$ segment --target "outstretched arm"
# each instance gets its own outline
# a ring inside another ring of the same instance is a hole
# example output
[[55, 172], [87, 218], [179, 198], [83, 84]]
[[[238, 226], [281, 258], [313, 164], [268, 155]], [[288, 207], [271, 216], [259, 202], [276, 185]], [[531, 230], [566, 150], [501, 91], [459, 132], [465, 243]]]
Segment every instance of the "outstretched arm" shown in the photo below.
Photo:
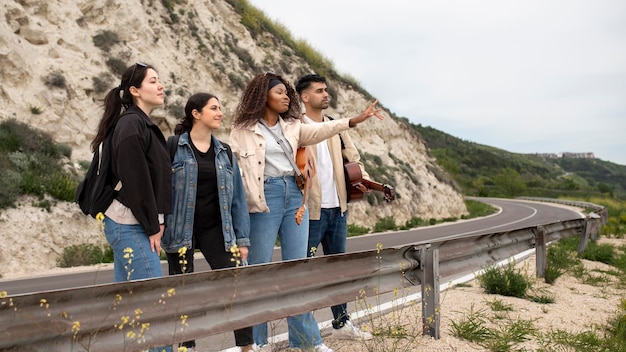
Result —
[[367, 109], [357, 116], [349, 119], [349, 127], [354, 127], [358, 124], [368, 119], [373, 116], [375, 116], [381, 120], [385, 117], [380, 113], [381, 109], [377, 108], [378, 100], [376, 100], [371, 104], [369, 105]]

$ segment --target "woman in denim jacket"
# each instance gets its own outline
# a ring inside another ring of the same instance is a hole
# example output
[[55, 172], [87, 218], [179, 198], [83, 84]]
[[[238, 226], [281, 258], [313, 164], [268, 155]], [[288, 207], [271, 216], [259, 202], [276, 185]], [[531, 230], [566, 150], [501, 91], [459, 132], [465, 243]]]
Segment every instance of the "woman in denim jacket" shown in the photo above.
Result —
[[[185, 108], [185, 116], [174, 132], [180, 136], [170, 137], [168, 147], [176, 143], [172, 164], [172, 214], [167, 216], [166, 227], [162, 241], [162, 248], [166, 251], [170, 275], [177, 274], [194, 272], [194, 249], [200, 250], [213, 270], [237, 266], [246, 262], [248, 254], [250, 221], [241, 177], [237, 161], [233, 156], [229, 146], [212, 135], [212, 131], [220, 128], [223, 116], [219, 101], [215, 96], [207, 93], [198, 93], [190, 97]], [[252, 328], [248, 327], [234, 331], [237, 346], [241, 346], [244, 352], [252, 349]], [[189, 350], [195, 346], [195, 341], [187, 341], [180, 344]]]

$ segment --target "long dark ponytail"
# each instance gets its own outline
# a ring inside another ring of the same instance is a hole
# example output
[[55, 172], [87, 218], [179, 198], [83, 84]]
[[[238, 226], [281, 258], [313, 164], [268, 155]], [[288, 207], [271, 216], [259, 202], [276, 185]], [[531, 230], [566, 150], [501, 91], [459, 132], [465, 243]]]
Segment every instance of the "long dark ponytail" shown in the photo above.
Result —
[[123, 73], [120, 85], [110, 90], [105, 97], [103, 105], [104, 107], [104, 113], [99, 123], [96, 135], [91, 143], [91, 150], [95, 151], [99, 145], [114, 129], [120, 117], [122, 112], [129, 108], [133, 103], [133, 97], [129, 90], [131, 86], [140, 88], [149, 68], [155, 70], [151, 65], [147, 65], [142, 63], [136, 63], [131, 66]]

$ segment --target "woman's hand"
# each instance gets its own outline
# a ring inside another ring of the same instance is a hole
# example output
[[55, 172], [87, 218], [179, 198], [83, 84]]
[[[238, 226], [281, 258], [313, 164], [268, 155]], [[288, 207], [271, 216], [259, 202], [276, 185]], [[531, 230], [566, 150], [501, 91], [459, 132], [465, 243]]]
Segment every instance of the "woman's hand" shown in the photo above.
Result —
[[381, 120], [384, 119], [384, 116], [380, 114], [381, 109], [376, 107], [378, 103], [378, 100], [375, 100], [373, 103], [368, 106], [368, 108], [359, 115], [350, 119], [349, 122], [349, 126], [354, 128], [357, 124], [362, 122], [368, 119], [373, 116], [375, 116]]
[[153, 253], [154, 252], [155, 252], [160, 255], [160, 251], [161, 247], [160, 248], [161, 239], [163, 235], [165, 226], [165, 224], [160, 224], [159, 231], [159, 232], [149, 236], [150, 243], [150, 247]]
[[248, 255], [249, 252], [248, 247], [244, 246], [240, 246], [239, 248], [238, 246], [240, 256], [242, 260], [243, 260], [247, 261]]

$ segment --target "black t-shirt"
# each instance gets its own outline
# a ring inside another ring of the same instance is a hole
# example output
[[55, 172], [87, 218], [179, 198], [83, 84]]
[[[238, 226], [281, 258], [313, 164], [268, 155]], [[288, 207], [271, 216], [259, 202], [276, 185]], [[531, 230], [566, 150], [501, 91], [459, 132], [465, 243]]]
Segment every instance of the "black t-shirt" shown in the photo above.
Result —
[[215, 163], [215, 151], [212, 144], [206, 153], [200, 152], [190, 140], [198, 165], [197, 191], [196, 198], [196, 202], [194, 218], [194, 229], [200, 229], [204, 230], [213, 228], [217, 228], [221, 232], [221, 214], [219, 204], [219, 198], [217, 187], [217, 177]]

